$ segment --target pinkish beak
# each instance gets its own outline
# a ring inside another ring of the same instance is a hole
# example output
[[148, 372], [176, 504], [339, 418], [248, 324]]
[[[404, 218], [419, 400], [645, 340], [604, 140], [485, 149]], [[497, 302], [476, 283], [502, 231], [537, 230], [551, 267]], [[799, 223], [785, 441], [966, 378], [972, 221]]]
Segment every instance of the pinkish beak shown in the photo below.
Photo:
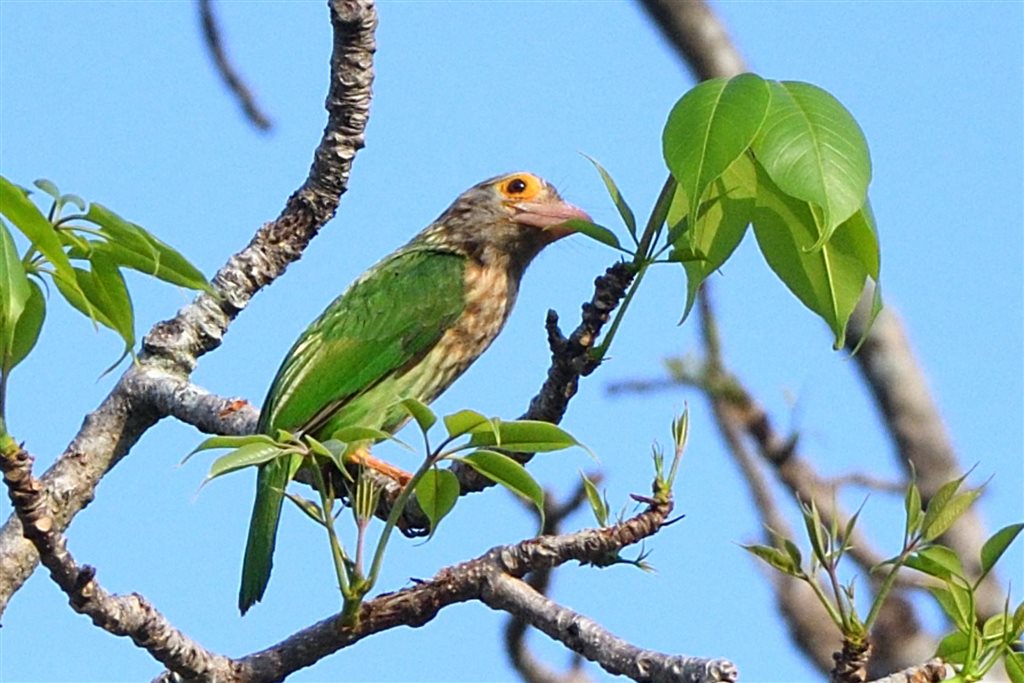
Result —
[[575, 219], [592, 222], [590, 216], [583, 210], [565, 201], [555, 201], [525, 202], [514, 205], [515, 213], [511, 219], [519, 224], [542, 229], [551, 236], [552, 240], [558, 239], [572, 233], [574, 229], [564, 224], [568, 221]]

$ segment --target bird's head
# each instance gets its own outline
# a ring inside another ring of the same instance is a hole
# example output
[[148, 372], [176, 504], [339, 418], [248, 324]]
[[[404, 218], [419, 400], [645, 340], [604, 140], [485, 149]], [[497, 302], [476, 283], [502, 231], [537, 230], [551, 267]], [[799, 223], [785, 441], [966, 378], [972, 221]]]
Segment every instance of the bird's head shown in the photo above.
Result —
[[463, 193], [422, 235], [430, 241], [441, 241], [465, 250], [470, 254], [484, 256], [488, 253], [510, 256], [525, 265], [546, 245], [574, 231], [564, 224], [571, 219], [591, 220], [587, 213], [562, 199], [558, 192], [550, 183], [531, 173], [517, 172], [485, 180]]

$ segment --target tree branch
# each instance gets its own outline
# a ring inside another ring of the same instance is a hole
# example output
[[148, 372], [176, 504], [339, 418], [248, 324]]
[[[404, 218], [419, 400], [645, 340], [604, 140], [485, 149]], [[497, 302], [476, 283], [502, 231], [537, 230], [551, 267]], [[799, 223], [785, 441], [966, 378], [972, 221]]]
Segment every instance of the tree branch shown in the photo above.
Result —
[[250, 90], [244, 83], [226, 55], [212, 7], [212, 0], [198, 0], [198, 6], [204, 41], [214, 62], [215, 67], [228, 89], [238, 101], [247, 119], [260, 131], [269, 131], [272, 125], [268, 117], [263, 113]]
[[[155, 400], [143, 387], [153, 388], [151, 372], [158, 371], [184, 384], [200, 356], [218, 347], [230, 323], [256, 293], [283, 273], [335, 212], [346, 186], [355, 154], [363, 145], [371, 92], [376, 12], [372, 0], [332, 0], [330, 5], [334, 42], [331, 63], [331, 83], [326, 103], [328, 121], [307, 180], [288, 200], [279, 218], [261, 228], [247, 247], [230, 258], [213, 279], [213, 292], [201, 294], [173, 319], [157, 324], [145, 338], [139, 360], [128, 369], [96, 411], [87, 416], [81, 430], [55, 464], [41, 478], [44, 496], [52, 514], [55, 530], [62, 531], [93, 496], [96, 484], [160, 418], [167, 414], [167, 402]], [[32, 544], [25, 540], [17, 517], [12, 515], [0, 532], [0, 552], [5, 560], [0, 579], [0, 613], [37, 564], [38, 556]]]

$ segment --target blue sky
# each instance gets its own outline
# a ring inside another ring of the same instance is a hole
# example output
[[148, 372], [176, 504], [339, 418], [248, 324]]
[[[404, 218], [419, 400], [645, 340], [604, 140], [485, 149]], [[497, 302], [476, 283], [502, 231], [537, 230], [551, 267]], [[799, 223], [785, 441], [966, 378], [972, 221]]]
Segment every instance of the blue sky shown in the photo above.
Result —
[[[767, 77], [810, 81], [834, 93], [859, 119], [871, 146], [875, 173], [870, 192], [881, 233], [885, 295], [904, 319], [966, 467], [977, 463], [973, 482], [995, 475], [980, 505], [991, 530], [1024, 518], [1022, 456], [1022, 46], [1024, 4], [1009, 2], [744, 3], [716, 5], [753, 69]], [[515, 169], [535, 170], [605, 225], [616, 215], [583, 151], [609, 168], [639, 214], [650, 208], [665, 175], [659, 137], [668, 110], [693, 81], [635, 4], [614, 2], [383, 2], [374, 100], [368, 134], [338, 216], [294, 266], [239, 317], [219, 350], [202, 359], [193, 380], [213, 391], [260, 402], [283, 354], [306, 324], [359, 273], [432, 220], [459, 192], [483, 178]], [[0, 8], [0, 172], [20, 185], [45, 176], [67, 191], [102, 202], [178, 247], [209, 275], [248, 240], [304, 179], [323, 125], [330, 33], [322, 2], [218, 3], [229, 52], [277, 126], [263, 136], [245, 124], [208, 63], [192, 3], [1, 2]], [[661, 374], [661, 359], [697, 349], [694, 323], [676, 326], [685, 291], [681, 269], [662, 267], [646, 281], [605, 366], [585, 381], [563, 424], [599, 454], [613, 507], [649, 488], [651, 443], [668, 441], [670, 420], [688, 401], [693, 413], [691, 443], [677, 488], [678, 510], [687, 516], [648, 544], [658, 573], [566, 567], [556, 576], [553, 596], [644, 648], [733, 659], [747, 682], [815, 678], [787, 641], [760, 568], [736, 545], [757, 538], [758, 521], [699, 395], [683, 392], [609, 399], [609, 382]], [[99, 486], [97, 497], [68, 530], [70, 549], [113, 592], [140, 591], [177, 625], [213, 650], [236, 656], [261, 648], [338, 609], [322, 533], [296, 514], [286, 516], [269, 596], [243, 620], [233, 607], [254, 482], [248, 473], [225, 478], [195, 493], [209, 461], [177, 462], [202, 438], [190, 427], [165, 420]], [[895, 477], [890, 446], [853, 363], [831, 350], [829, 332], [774, 279], [748, 237], [714, 282], [727, 359], [783, 429], [800, 429], [802, 450], [828, 477], [858, 470]], [[555, 244], [532, 265], [508, 328], [491, 349], [435, 406], [443, 413], [466, 407], [507, 417], [519, 415], [543, 380], [547, 359], [543, 328], [545, 310], [555, 307], [569, 325], [613, 253], [577, 237]], [[9, 388], [8, 425], [45, 466], [53, 461], [115, 381], [98, 375], [117, 356], [118, 342], [54, 301], [38, 348], [15, 373]], [[0, 677], [9, 681], [136, 680], [159, 672], [149, 656], [74, 614], [50, 579], [38, 571], [11, 603], [0, 631]], [[371, 638], [295, 676], [294, 680], [516, 680], [500, 649], [502, 616], [474, 603], [448, 609], [424, 629], [400, 629]], [[494, 491], [463, 500], [430, 543], [393, 542], [380, 590], [392, 590], [454, 562], [532, 534], [533, 522], [506, 493]], [[140, 334], [188, 301], [188, 293], [132, 278]], [[544, 456], [531, 468], [544, 485], [565, 493], [593, 462], [581, 451]], [[863, 520], [879, 546], [896, 551], [895, 500], [873, 493]], [[1024, 551], [1019, 541], [1004, 561], [1003, 579], [1024, 577]], [[535, 635], [538, 652], [556, 664], [569, 660], [564, 650]], [[589, 526], [589, 512], [569, 522]]]

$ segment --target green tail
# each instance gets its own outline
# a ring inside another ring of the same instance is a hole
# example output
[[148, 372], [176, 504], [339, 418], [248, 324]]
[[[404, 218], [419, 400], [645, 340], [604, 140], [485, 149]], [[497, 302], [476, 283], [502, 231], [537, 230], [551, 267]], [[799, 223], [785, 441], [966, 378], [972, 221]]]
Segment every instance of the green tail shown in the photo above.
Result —
[[297, 455], [290, 458], [279, 458], [259, 467], [256, 495], [243, 562], [241, 582], [238, 601], [240, 612], [244, 615], [249, 608], [262, 599], [270, 577], [276, 536], [284, 498], [284, 491], [295, 470]]

